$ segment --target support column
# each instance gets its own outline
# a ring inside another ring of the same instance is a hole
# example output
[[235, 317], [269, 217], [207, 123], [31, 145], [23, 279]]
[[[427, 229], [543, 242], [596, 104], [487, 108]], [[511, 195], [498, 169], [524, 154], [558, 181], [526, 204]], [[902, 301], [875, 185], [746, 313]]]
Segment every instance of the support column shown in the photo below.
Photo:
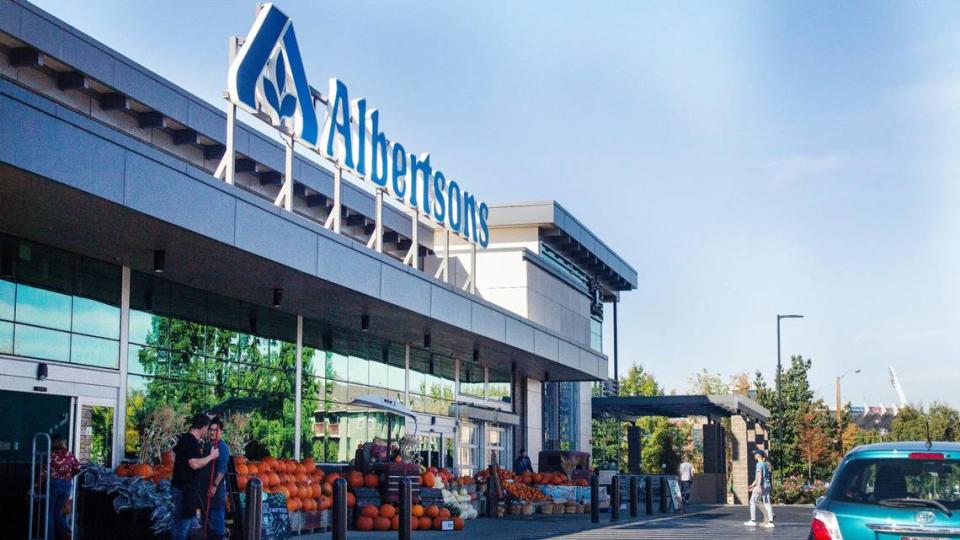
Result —
[[540, 381], [530, 378], [524, 378], [523, 383], [526, 387], [526, 399], [524, 404], [525, 408], [523, 412], [526, 418], [525, 448], [531, 460], [533, 469], [539, 472], [539, 454], [543, 447], [543, 406], [542, 385]]
[[294, 458], [300, 460], [301, 456], [302, 420], [302, 367], [303, 331], [303, 315], [297, 315], [296, 342], [296, 370], [295, 387], [294, 444]]
[[614, 380], [619, 385], [618, 349], [618, 301], [615, 297], [613, 304], [613, 351], [614, 373]]
[[119, 381], [114, 419], [113, 436], [112, 467], [117, 467], [124, 456], [125, 448], [127, 396], [128, 374], [128, 356], [131, 270], [129, 266], [123, 266], [121, 273], [120, 324], [119, 341]]
[[404, 405], [410, 408], [409, 392], [410, 380], [409, 374], [410, 372], [410, 345], [405, 343], [405, 372], [404, 391], [405, 401]]

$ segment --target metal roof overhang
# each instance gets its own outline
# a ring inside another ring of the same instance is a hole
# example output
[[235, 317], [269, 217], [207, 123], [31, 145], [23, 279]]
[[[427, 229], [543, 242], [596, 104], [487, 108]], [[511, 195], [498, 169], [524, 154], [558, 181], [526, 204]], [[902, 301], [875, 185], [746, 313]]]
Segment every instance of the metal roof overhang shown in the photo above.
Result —
[[[515, 367], [517, 374], [543, 380], [547, 372], [551, 380], [587, 381], [597, 379], [596, 373], [606, 370], [606, 362], [592, 361], [592, 372], [573, 367], [571, 363], [560, 362], [404, 307], [325, 280], [288, 266], [131, 209], [0, 162], [0, 231], [105, 261], [128, 265], [135, 271], [152, 272], [152, 250], [163, 247], [166, 251], [165, 279], [261, 306], [270, 305], [273, 286], [284, 290], [282, 311], [318, 320], [335, 327], [360, 330], [361, 314], [371, 314], [369, 334], [398, 343], [422, 344], [425, 332], [431, 333], [432, 350], [472, 362], [473, 348], [479, 348], [482, 363], [494, 369], [509, 371]], [[449, 302], [475, 301], [496, 310], [481, 300], [465, 300], [462, 296], [449, 291]], [[278, 232], [273, 241], [279, 244], [297, 241]], [[261, 224], [269, 226], [273, 217], [268, 209]], [[53, 159], [60, 159], [55, 150], [47, 149]], [[196, 220], [215, 219], [209, 216], [198, 215]], [[380, 291], [379, 271], [375, 290]]]
[[685, 395], [683, 396], [640, 396], [618, 397], [592, 397], [592, 413], [594, 417], [613, 417], [628, 421], [634, 421], [638, 418], [648, 416], [661, 416], [673, 418], [679, 418], [691, 416], [701, 416], [713, 418], [741, 415], [764, 424], [770, 416], [770, 412], [755, 401], [743, 395]]

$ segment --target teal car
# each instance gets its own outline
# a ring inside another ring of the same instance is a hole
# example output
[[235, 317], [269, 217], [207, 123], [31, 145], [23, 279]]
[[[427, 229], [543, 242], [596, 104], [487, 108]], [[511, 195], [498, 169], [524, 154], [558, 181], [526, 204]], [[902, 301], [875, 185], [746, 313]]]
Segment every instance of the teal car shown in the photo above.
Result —
[[849, 452], [838, 467], [826, 495], [817, 500], [809, 538], [816, 540], [921, 540], [960, 539], [960, 443], [901, 442], [860, 446]]

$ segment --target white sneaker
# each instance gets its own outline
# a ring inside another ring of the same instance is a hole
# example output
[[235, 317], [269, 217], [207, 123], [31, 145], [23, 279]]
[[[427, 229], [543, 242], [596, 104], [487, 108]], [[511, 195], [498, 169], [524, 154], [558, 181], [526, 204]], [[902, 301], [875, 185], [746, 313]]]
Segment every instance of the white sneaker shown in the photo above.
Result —
[[768, 521], [762, 525], [762, 527], [767, 528], [774, 528], [775, 526], [773, 522], [772, 521]]
[[757, 522], [753, 520], [751, 520], [746, 522], [745, 521], [744, 525], [750, 527], [757, 527]]

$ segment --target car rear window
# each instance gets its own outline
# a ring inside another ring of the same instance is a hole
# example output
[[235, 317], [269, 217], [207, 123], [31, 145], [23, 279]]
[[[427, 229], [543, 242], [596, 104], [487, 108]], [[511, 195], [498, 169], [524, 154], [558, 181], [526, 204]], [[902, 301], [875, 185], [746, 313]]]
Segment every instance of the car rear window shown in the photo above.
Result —
[[949, 508], [954, 509], [960, 508], [960, 461], [939, 459], [910, 459], [904, 458], [857, 459], [850, 462], [840, 470], [831, 487], [831, 498], [835, 500], [871, 504], [878, 504], [883, 500], [891, 499], [914, 498], [939, 501]]

